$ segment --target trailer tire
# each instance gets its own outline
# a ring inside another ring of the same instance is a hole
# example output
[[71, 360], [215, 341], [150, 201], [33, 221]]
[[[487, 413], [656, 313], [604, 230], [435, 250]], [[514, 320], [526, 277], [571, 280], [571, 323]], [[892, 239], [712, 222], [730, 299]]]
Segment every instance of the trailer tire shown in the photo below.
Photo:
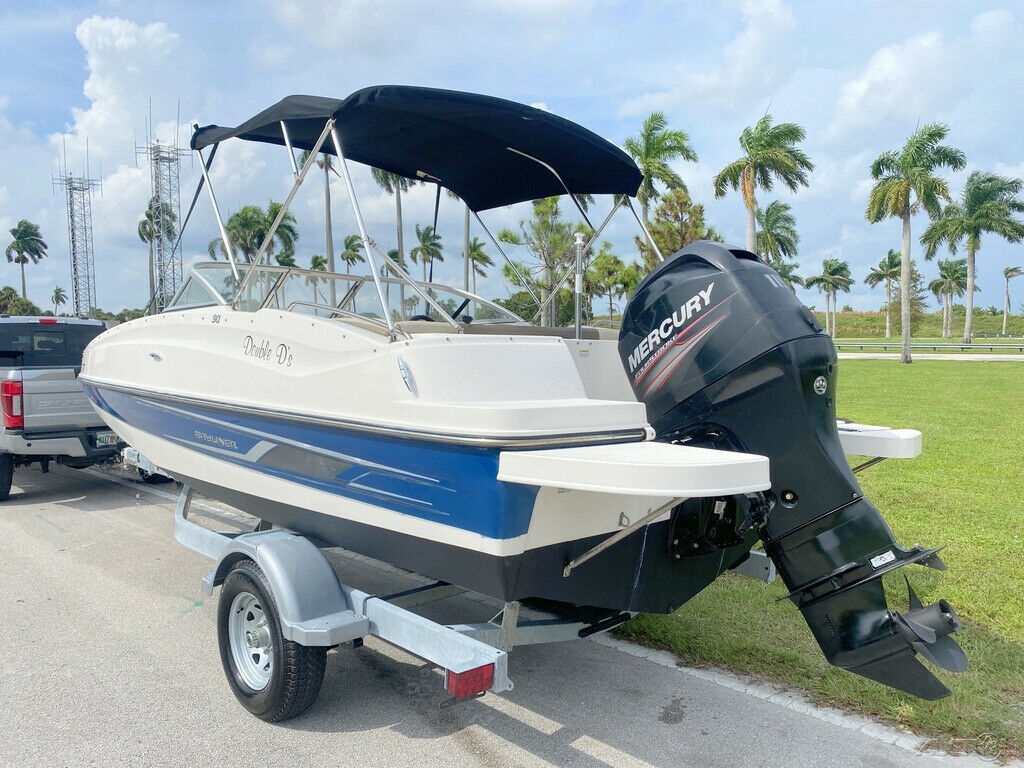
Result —
[[13, 480], [14, 460], [14, 456], [9, 453], [0, 453], [0, 501], [6, 501], [9, 497]]
[[[314, 703], [322, 685], [326, 661], [326, 648], [305, 646], [283, 638], [276, 602], [265, 575], [256, 563], [244, 558], [234, 565], [224, 581], [219, 599], [217, 628], [221, 660], [232, 691], [238, 700], [249, 711], [266, 722], [278, 722], [298, 716]], [[260, 646], [242, 645], [242, 635], [249, 642]]]

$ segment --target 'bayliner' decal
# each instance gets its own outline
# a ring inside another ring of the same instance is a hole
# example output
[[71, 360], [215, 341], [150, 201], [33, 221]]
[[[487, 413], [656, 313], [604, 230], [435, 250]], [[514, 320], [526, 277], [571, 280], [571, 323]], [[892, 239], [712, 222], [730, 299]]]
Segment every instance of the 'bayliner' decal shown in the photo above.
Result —
[[705, 289], [699, 291], [682, 304], [672, 315], [665, 318], [639, 343], [628, 357], [628, 363], [630, 374], [634, 373], [656, 349], [659, 344], [663, 345], [683, 328], [692, 316], [708, 308], [714, 284], [710, 282]]

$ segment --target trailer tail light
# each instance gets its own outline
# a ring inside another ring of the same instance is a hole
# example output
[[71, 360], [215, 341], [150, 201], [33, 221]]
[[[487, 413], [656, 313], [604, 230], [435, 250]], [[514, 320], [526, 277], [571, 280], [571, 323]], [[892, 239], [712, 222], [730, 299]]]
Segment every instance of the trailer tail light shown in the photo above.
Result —
[[56, 317], [39, 317], [39, 323], [44, 324], [56, 324], [58, 321]]
[[484, 693], [493, 686], [495, 666], [493, 662], [485, 665], [458, 673], [447, 670], [445, 688], [457, 701]]
[[0, 384], [0, 406], [2, 410], [3, 425], [5, 429], [24, 429], [23, 396], [23, 382], [18, 380], [3, 380]]

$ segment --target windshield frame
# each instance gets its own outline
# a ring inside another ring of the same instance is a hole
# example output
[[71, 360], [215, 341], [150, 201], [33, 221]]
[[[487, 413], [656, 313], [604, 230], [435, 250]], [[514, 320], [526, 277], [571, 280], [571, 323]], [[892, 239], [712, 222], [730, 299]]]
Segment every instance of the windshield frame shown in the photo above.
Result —
[[[363, 290], [366, 284], [375, 282], [373, 276], [366, 274], [351, 274], [273, 265], [238, 264], [238, 271], [247, 273], [253, 271], [277, 276], [257, 306], [249, 310], [268, 308], [273, 306], [282, 287], [289, 277], [306, 277], [336, 280], [351, 283], [339, 300], [336, 306], [302, 301], [291, 301], [286, 309], [291, 312], [293, 306], [314, 306], [334, 314], [356, 317], [388, 325], [382, 318], [363, 314], [352, 310], [353, 303]], [[234, 303], [236, 309], [244, 309], [238, 300], [236, 287], [233, 292], [236, 297], [234, 302], [217, 289], [204, 272], [216, 270], [230, 272], [232, 267], [228, 262], [206, 261], [193, 263], [190, 267], [188, 277], [164, 311], [177, 311], [209, 306], [230, 306]], [[413, 281], [421, 291], [430, 295], [431, 304], [437, 303], [439, 294], [447, 294], [492, 310], [500, 318], [481, 321], [496, 324], [527, 324], [523, 318], [497, 303], [465, 290], [442, 283]], [[193, 279], [208, 293], [211, 300], [207, 303], [178, 304]], [[379, 277], [383, 285], [408, 286], [407, 280], [395, 277]], [[384, 314], [390, 314], [391, 308], [380, 306]], [[375, 291], [371, 299], [380, 303]], [[438, 305], [448, 318], [447, 310]], [[397, 322], [408, 321], [410, 318], [402, 318]]]

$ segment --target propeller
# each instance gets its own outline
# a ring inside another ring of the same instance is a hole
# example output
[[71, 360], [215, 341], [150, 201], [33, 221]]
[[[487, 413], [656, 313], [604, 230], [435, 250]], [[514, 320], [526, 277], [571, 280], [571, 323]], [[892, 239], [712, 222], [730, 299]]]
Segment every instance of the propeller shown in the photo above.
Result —
[[893, 611], [893, 617], [900, 634], [915, 651], [934, 664], [949, 671], [959, 673], [966, 671], [968, 664], [967, 656], [950, 635], [960, 631], [961, 623], [952, 607], [944, 599], [925, 607], [907, 580], [910, 611], [905, 615]]

